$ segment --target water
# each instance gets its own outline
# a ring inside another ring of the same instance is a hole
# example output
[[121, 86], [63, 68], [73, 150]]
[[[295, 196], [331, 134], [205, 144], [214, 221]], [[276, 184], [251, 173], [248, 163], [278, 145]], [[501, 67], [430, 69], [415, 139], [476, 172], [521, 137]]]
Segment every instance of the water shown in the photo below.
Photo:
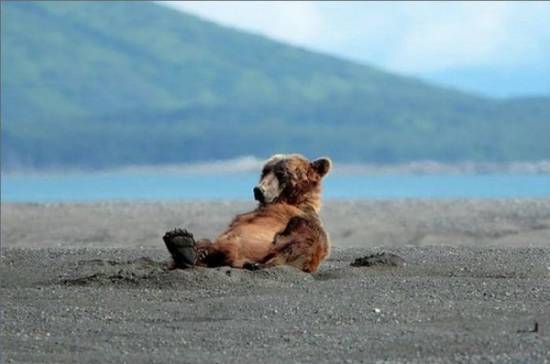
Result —
[[[124, 172], [107, 173], [2, 175], [1, 197], [3, 202], [87, 202], [111, 200], [253, 200], [252, 189], [258, 178], [257, 173], [224, 173], [220, 174], [204, 173], [148, 172]], [[334, 174], [326, 177], [324, 184], [324, 199], [353, 199], [357, 198], [380, 199], [411, 198], [504, 198], [527, 197], [550, 197], [550, 174], [536, 175], [400, 175], [360, 175]]]

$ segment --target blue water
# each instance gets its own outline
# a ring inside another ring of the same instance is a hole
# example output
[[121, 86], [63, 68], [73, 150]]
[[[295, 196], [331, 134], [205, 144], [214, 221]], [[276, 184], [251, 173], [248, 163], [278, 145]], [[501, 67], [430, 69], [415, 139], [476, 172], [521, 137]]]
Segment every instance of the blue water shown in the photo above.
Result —
[[[2, 175], [1, 197], [3, 202], [42, 202], [126, 200], [253, 200], [252, 189], [258, 178], [256, 173], [194, 174], [184, 174], [172, 172], [115, 172], [111, 173], [28, 175]], [[326, 177], [324, 184], [324, 198], [343, 199], [365, 198], [374, 199], [415, 198], [502, 198], [525, 197], [550, 197], [550, 175], [378, 175], [340, 175], [334, 174]]]

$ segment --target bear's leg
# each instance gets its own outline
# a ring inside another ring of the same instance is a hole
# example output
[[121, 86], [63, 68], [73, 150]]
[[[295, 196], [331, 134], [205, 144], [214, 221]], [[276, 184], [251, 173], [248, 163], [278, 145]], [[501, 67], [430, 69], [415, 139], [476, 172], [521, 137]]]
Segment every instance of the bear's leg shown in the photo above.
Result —
[[177, 228], [166, 233], [163, 237], [165, 243], [168, 250], [172, 256], [174, 264], [174, 268], [187, 268], [195, 266], [214, 267], [226, 265], [227, 255], [225, 251], [218, 245], [213, 243], [207, 239], [202, 239], [196, 242], [194, 239], [193, 234], [184, 229]]
[[163, 237], [164, 242], [174, 261], [174, 268], [187, 268], [195, 266], [212, 267], [227, 266], [231, 266], [235, 268], [243, 268], [248, 261], [240, 258], [237, 252], [237, 248], [231, 242], [221, 241], [212, 242], [207, 239], [202, 239], [197, 242], [194, 239], [193, 234], [184, 229], [174, 229], [166, 233]]
[[238, 249], [230, 244], [219, 244], [214, 244], [216, 250], [216, 254], [219, 254], [219, 264], [216, 266], [230, 266], [233, 268], [242, 268], [252, 270], [254, 270], [251, 265], [254, 263], [246, 259], [241, 257], [238, 253]]
[[197, 264], [198, 265], [209, 267], [218, 267], [222, 266], [231, 265], [231, 252], [223, 245], [216, 242], [211, 242], [208, 240], [202, 240], [197, 243], [198, 247], [199, 257]]
[[311, 220], [300, 217], [296, 217], [290, 220], [285, 230], [276, 236], [272, 249], [262, 262], [265, 266], [288, 265], [293, 266], [305, 272], [312, 272], [316, 271], [321, 262], [325, 259], [328, 254], [329, 245], [327, 236], [319, 222], [315, 220]]

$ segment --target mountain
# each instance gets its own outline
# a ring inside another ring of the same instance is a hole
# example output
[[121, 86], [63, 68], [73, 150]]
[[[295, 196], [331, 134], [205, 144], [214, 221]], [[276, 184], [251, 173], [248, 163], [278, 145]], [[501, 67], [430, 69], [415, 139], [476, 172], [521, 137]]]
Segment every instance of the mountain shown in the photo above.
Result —
[[[550, 63], [543, 65], [538, 65], [506, 67], [477, 66], [461, 67], [453, 68], [421, 75], [423, 79], [443, 85], [451, 86], [458, 89], [482, 95], [497, 97], [507, 97], [533, 95], [550, 95]], [[550, 59], [550, 51], [548, 51], [548, 59]]]
[[386, 163], [425, 159], [444, 161], [497, 161], [550, 159], [550, 98], [534, 98], [499, 100], [475, 96], [384, 72], [375, 68], [312, 52], [211, 23], [153, 3], [143, 2], [1, 1], [1, 81], [2, 163], [3, 169], [66, 167], [101, 168], [132, 164], [156, 164], [225, 159], [245, 155], [263, 157], [276, 152], [300, 152], [310, 156], [328, 155], [337, 161]]

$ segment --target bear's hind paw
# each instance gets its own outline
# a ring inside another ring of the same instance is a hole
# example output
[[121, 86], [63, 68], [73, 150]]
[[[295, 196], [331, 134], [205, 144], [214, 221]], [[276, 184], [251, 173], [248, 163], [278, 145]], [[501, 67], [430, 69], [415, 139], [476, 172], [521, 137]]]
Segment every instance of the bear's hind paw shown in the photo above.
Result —
[[163, 239], [169, 252], [174, 260], [174, 266], [177, 268], [186, 268], [194, 266], [197, 260], [198, 254], [197, 255], [196, 243], [192, 234], [186, 230], [177, 228], [173, 230], [166, 232]]

